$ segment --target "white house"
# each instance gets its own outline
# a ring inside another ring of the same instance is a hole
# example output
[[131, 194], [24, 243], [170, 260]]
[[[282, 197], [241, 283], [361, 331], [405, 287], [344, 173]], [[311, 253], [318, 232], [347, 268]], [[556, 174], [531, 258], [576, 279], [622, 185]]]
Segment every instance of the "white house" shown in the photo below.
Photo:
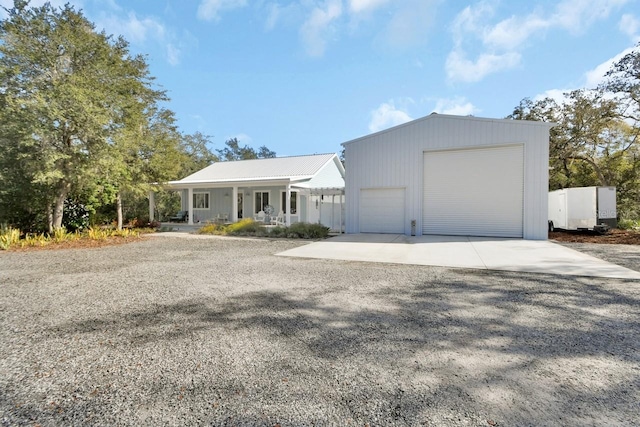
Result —
[[529, 239], [547, 239], [547, 227], [549, 131], [553, 124], [541, 122], [441, 115], [435, 114], [344, 143], [346, 169], [346, 233], [393, 233], [422, 235], [427, 234], [514, 237]]
[[[227, 221], [235, 222], [243, 218], [250, 218], [270, 205], [275, 214], [284, 212], [286, 224], [301, 222], [321, 223], [333, 229], [341, 231], [344, 218], [343, 211], [345, 169], [336, 154], [312, 155], [235, 161], [229, 162], [217, 162], [180, 180], [167, 183], [162, 187], [180, 192], [182, 210], [187, 211], [189, 224], [223, 218]], [[153, 218], [153, 193], [150, 193], [150, 217]]]

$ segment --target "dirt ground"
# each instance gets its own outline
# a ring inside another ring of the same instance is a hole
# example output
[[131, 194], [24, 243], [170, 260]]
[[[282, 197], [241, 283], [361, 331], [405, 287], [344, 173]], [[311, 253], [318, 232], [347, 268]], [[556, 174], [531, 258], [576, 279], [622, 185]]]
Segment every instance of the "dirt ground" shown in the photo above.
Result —
[[640, 245], [640, 231], [614, 229], [605, 234], [599, 234], [591, 232], [579, 232], [561, 231], [549, 232], [549, 239], [561, 242], [586, 243], [615, 244]]

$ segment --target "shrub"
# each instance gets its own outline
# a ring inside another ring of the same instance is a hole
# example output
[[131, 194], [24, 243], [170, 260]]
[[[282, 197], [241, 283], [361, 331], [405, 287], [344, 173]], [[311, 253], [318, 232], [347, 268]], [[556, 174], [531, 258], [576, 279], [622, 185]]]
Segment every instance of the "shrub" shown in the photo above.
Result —
[[21, 247], [44, 246], [52, 242], [51, 241], [50, 238], [43, 233], [38, 234], [34, 233], [26, 234], [24, 239], [19, 242]]
[[210, 223], [212, 224], [207, 224], [197, 230], [198, 235], [199, 234], [203, 234], [222, 235], [226, 234], [226, 228], [224, 225], [220, 224]]
[[5, 250], [9, 249], [13, 245], [17, 243], [20, 239], [20, 230], [10, 227], [6, 227], [4, 226], [0, 228], [0, 249]]
[[625, 230], [639, 230], [640, 228], [640, 220], [621, 219], [617, 224], [618, 228]]
[[58, 227], [60, 228], [55, 228], [52, 235], [51, 234], [51, 239], [56, 242], [61, 242], [74, 239], [74, 233], [68, 233], [65, 227]]
[[236, 223], [231, 224], [226, 227], [226, 234], [230, 235], [245, 236], [249, 235], [258, 236], [263, 236], [267, 235], [266, 228], [259, 223], [254, 221], [253, 219], [248, 218], [240, 221]]
[[287, 229], [288, 228], [284, 227], [277, 226], [271, 229], [270, 228], [269, 235], [270, 237], [281, 238], [287, 237]]
[[319, 239], [327, 237], [330, 229], [320, 224], [300, 223], [293, 224], [289, 227], [281, 227], [279, 226], [268, 229], [260, 223], [256, 222], [251, 219], [244, 219], [236, 223], [228, 225], [216, 224], [208, 224], [200, 228], [196, 233], [203, 234], [222, 235], [245, 236], [284, 238]]
[[329, 228], [321, 224], [301, 223], [295, 223], [288, 227], [287, 232], [287, 237], [291, 238], [314, 239], [326, 238], [329, 233]]

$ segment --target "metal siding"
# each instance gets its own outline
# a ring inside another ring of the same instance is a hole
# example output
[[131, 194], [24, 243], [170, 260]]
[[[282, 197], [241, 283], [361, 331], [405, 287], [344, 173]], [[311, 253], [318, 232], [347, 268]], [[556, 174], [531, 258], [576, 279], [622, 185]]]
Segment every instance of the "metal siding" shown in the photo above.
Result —
[[[345, 144], [346, 169], [346, 195], [347, 201], [346, 228], [348, 233], [357, 233], [359, 229], [359, 196], [361, 188], [382, 187], [406, 187], [407, 219], [416, 219], [418, 232], [422, 231], [423, 173], [423, 151], [520, 143], [524, 145], [524, 202], [523, 237], [527, 239], [547, 239], [548, 151], [548, 126], [522, 121], [480, 119], [469, 117], [434, 115], [385, 131], [364, 137]], [[409, 227], [405, 224], [405, 235], [410, 233]]]
[[523, 231], [523, 145], [491, 147], [479, 149], [465, 149], [429, 152], [424, 152], [424, 177], [423, 234], [473, 235], [477, 236], [522, 237]]
[[360, 232], [365, 233], [404, 233], [405, 205], [405, 190], [402, 188], [376, 188], [374, 189], [362, 189], [360, 192]]

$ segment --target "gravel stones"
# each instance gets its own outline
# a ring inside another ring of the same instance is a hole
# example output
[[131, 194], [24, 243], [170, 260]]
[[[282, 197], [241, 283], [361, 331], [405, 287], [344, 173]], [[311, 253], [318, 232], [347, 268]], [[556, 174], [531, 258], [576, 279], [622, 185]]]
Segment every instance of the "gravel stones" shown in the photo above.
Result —
[[442, 425], [465, 426], [510, 425], [640, 425], [640, 284], [631, 281], [275, 257], [276, 253], [305, 243], [296, 241], [162, 236], [149, 237], [131, 244], [93, 249], [0, 253], [0, 425], [327, 425]]

